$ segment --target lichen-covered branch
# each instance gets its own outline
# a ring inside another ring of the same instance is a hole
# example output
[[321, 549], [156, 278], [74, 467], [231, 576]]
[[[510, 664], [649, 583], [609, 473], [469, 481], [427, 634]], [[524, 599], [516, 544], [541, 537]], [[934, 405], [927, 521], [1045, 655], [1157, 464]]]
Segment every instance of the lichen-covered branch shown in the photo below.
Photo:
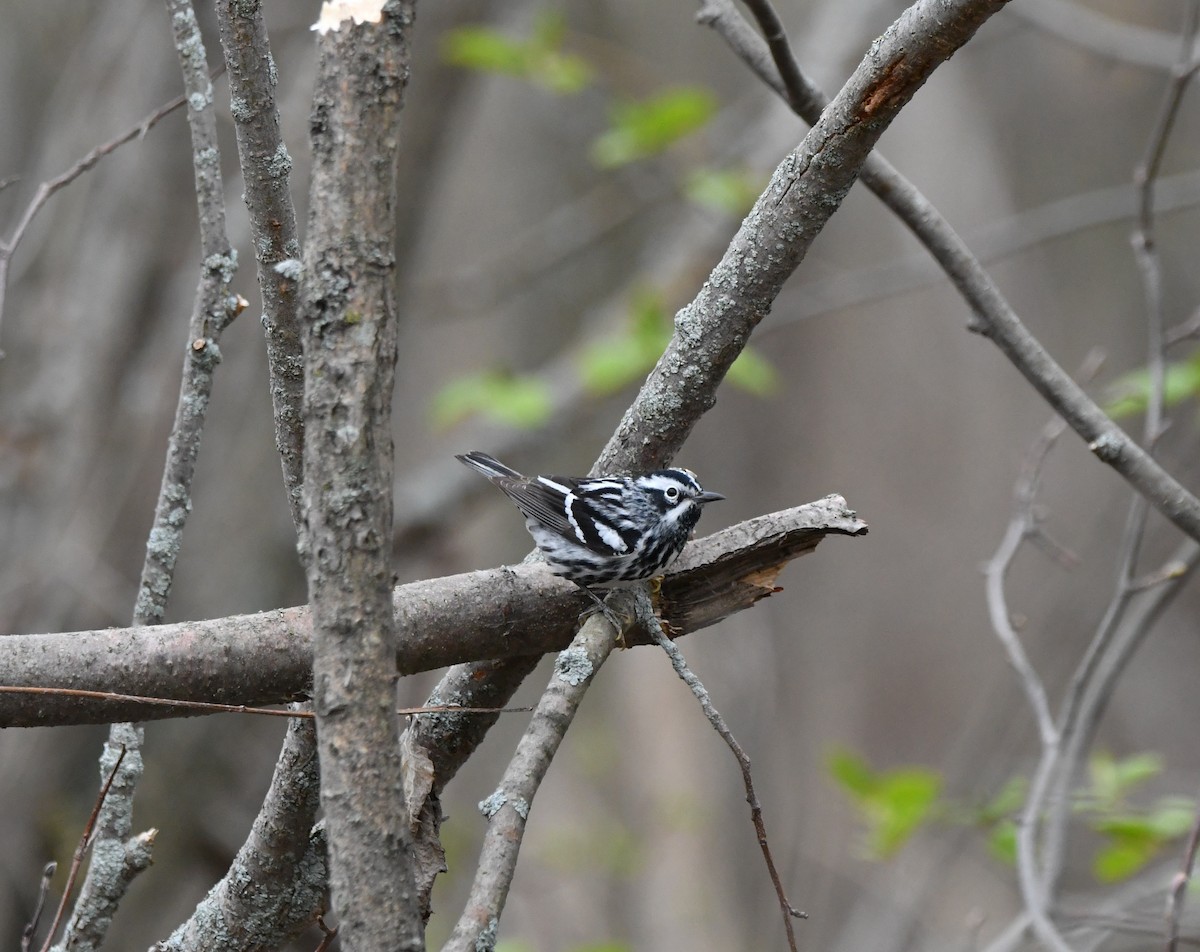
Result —
[[[313, 622], [306, 606], [249, 615], [148, 627], [0, 637], [0, 685], [62, 687], [235, 704], [257, 705], [294, 700], [310, 691]], [[536, 657], [565, 647], [589, 601], [574, 585], [554, 577], [543, 564], [523, 564], [405, 584], [393, 590], [392, 607], [402, 634], [396, 646], [394, 668], [407, 674], [475, 660]], [[868, 529], [839, 496], [830, 496], [820, 501], [751, 519], [690, 543], [663, 582], [659, 596], [663, 618], [682, 634], [692, 633], [779, 591], [775, 583], [780, 568], [788, 561], [813, 550], [828, 535], [858, 536]], [[114, 703], [104, 704], [65, 697], [0, 694], [0, 727], [106, 722], [116, 718], [182, 717], [180, 710]], [[447, 779], [461, 763], [447, 737], [463, 723], [486, 715], [434, 715], [418, 717], [417, 723], [438, 736], [439, 776]], [[499, 694], [469, 705], [451, 691], [435, 702], [495, 708], [505, 703]], [[629, 644], [644, 643], [634, 631]]]
[[281, 136], [275, 93], [277, 76], [259, 0], [222, 0], [216, 5], [222, 45], [230, 79], [231, 111], [237, 136], [239, 158], [258, 268], [277, 448], [281, 460], [285, 488], [294, 522], [299, 526], [303, 443], [302, 409], [303, 395], [303, 357], [297, 314], [297, 283], [275, 267], [283, 261], [300, 258], [294, 207], [288, 185], [292, 161]]
[[301, 298], [301, 321], [305, 363], [302, 557], [305, 564], [313, 623], [313, 696], [320, 758], [321, 794], [329, 845], [330, 887], [342, 947], [349, 952], [424, 949], [423, 925], [417, 909], [404, 801], [395, 692], [396, 621], [391, 602], [391, 564], [393, 455], [391, 413], [398, 333], [395, 306], [395, 215], [398, 126], [408, 74], [415, 1], [390, 0], [378, 22], [328, 24], [318, 40], [319, 60], [310, 126], [313, 168]]
[[249, 836], [226, 873], [189, 918], [170, 937], [156, 947], [156, 952], [203, 952], [215, 948], [253, 952], [272, 952], [293, 938], [323, 910], [328, 870], [323, 829], [313, 829], [318, 807], [319, 772], [315, 751], [315, 728], [311, 720], [291, 720], [269, 790]]
[[[220, 359], [219, 337], [240, 309], [229, 290], [237, 259], [227, 239], [212, 86], [204, 44], [190, 0], [166, 0], [185, 88], [199, 219], [202, 266], [189, 325], [180, 390], [152, 527], [147, 542], [141, 580], [133, 614], [134, 625], [157, 625], [164, 616], [191, 502], [191, 488], [216, 367]], [[142, 727], [131, 723], [114, 723], [101, 762], [118, 748], [126, 751], [96, 823], [92, 861], [61, 946], [82, 952], [101, 947], [116, 908], [135, 875], [149, 865], [153, 836], [131, 836], [133, 799], [141, 769]]]
[[[888, 162], [879, 155], [871, 155], [862, 163], [861, 180], [906, 224], [936, 260], [974, 312], [971, 329], [989, 337], [1036, 390], [1088, 445], [1094, 455], [1119, 473], [1161, 513], [1189, 536], [1200, 541], [1200, 502], [1118, 426], [1061, 367], [1030, 332], [963, 241], [932, 204]], [[802, 75], [793, 61], [787, 60], [782, 70], [773, 69], [765, 41], [752, 34], [728, 0], [704, 0], [699, 18], [715, 27], [764, 81], [782, 95], [805, 120], [820, 125], [826, 100], [818, 87]], [[987, 15], [1003, 4], [986, 0], [958, 0], [954, 3], [929, 3], [913, 6], [959, 8], [974, 16], [985, 9]]]
[[597, 613], [583, 626], [570, 645], [558, 655], [549, 685], [545, 689], [498, 787], [479, 807], [489, 822], [472, 888], [462, 913], [442, 952], [469, 952], [494, 946], [498, 921], [510, 887], [532, 801], [591, 682], [615, 645], [611, 626]]

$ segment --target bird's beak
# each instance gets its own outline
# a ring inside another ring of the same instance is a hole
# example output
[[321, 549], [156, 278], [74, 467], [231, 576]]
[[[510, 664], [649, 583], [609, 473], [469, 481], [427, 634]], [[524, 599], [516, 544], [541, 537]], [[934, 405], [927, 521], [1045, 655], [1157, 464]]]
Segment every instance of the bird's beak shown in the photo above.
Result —
[[705, 491], [695, 498], [701, 504], [717, 501], [724, 500], [726, 497], [721, 494], [716, 492]]

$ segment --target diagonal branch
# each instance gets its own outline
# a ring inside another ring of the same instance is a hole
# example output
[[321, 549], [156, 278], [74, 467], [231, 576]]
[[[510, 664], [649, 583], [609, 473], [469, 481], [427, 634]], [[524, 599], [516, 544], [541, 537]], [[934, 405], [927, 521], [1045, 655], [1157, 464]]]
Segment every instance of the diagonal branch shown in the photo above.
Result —
[[[1086, 443], [1093, 453], [1119, 473], [1162, 514], [1193, 539], [1200, 540], [1200, 502], [1118, 426], [1055, 361], [1026, 327], [960, 237], [929, 201], [881, 156], [871, 155], [862, 164], [862, 181], [906, 224], [938, 262], [974, 312], [972, 329], [991, 339], [1027, 380]], [[748, 29], [729, 0], [705, 0], [699, 19], [716, 27], [766, 84], [781, 94], [805, 120], [815, 124], [814, 131], [826, 121], [825, 96], [813, 82], [803, 78], [783, 44], [776, 43], [771, 50], [786, 57], [782, 73], [793, 80], [786, 85], [773, 65], [765, 42]], [[951, 6], [993, 6], [965, 1]], [[831, 110], [842, 98], [842, 93], [829, 106]]]
[[556, 660], [553, 673], [497, 789], [478, 806], [489, 822], [472, 888], [463, 911], [442, 952], [469, 952], [494, 946], [498, 921], [508, 895], [532, 801], [588, 688], [614, 646], [613, 630], [600, 614], [594, 614]]
[[[851, 186], [879, 137], [933, 71], [967, 41], [986, 20], [1005, 5], [1006, 0], [922, 0], [907, 10], [871, 48], [864, 60], [800, 145], [780, 163], [770, 182], [694, 300], [677, 313], [671, 340], [592, 469], [592, 473], [650, 471], [672, 460], [701, 416], [716, 403], [716, 392], [728, 370]], [[503, 663], [485, 672], [466, 668], [450, 671], [430, 697], [459, 696], [464, 704], [474, 706], [473, 691], [486, 690], [488, 678], [518, 679]]]

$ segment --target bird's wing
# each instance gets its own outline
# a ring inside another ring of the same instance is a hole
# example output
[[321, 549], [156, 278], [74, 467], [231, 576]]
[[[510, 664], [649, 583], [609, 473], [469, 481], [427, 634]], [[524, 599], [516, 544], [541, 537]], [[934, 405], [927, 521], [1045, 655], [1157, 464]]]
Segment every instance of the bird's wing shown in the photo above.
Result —
[[496, 479], [496, 483], [514, 502], [526, 517], [561, 535], [578, 541], [579, 537], [568, 517], [566, 499], [578, 484], [579, 479], [560, 477], [542, 476], [524, 480]]

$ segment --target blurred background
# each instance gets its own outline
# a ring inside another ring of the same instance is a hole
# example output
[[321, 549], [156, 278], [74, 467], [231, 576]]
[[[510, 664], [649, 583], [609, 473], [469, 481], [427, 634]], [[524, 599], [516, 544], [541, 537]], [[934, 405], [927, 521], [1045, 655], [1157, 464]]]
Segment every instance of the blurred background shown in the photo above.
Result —
[[[1029, 710], [988, 621], [980, 566], [1004, 535], [1021, 460], [1050, 411], [990, 342], [965, 330], [970, 313], [899, 222], [857, 185], [753, 337], [753, 351], [677, 459], [729, 499], [706, 513], [700, 532], [838, 492], [872, 527], [865, 539], [831, 539], [782, 574], [784, 592], [681, 645], [751, 758], [776, 858], [793, 902], [812, 916], [797, 926], [804, 948], [961, 949], [985, 945], [1019, 907], [1014, 873], [967, 811], [1031, 770], [1039, 749]], [[517, 512], [452, 454], [480, 448], [527, 472], [585, 473], [626, 408], [676, 310], [696, 293], [770, 173], [806, 130], [696, 16], [694, 2], [443, 0], [420, 7], [406, 111], [400, 225], [396, 571], [401, 581], [519, 561], [531, 546]], [[79, 630], [128, 624], [174, 405], [199, 256], [187, 127], [179, 112], [51, 198], [13, 257], [0, 344], [0, 632]], [[1098, 395], [1145, 362], [1146, 306], [1130, 246], [1133, 169], [1145, 151], [1179, 47], [1182, 1], [1044, 3], [1005, 10], [933, 77], [882, 140], [881, 148], [969, 241], [1031, 330], [1072, 373], [1097, 346], [1108, 358], [1089, 388]], [[661, 654], [646, 647], [612, 657], [539, 793], [500, 933], [507, 950], [760, 950], [786, 947], [735, 764]], [[35, 188], [181, 91], [163, 4], [4, 0], [0, 48], [0, 170], [0, 233], [7, 239]], [[227, 332], [170, 619], [208, 618], [301, 603], [306, 597], [274, 450], [254, 263], [223, 79], [217, 81], [231, 236], [242, 257], [236, 287], [253, 305]], [[248, 831], [272, 771], [283, 727], [266, 719], [215, 717], [150, 724], [137, 825], [160, 828], [154, 867], [136, 882], [111, 932], [111, 948], [143, 948], [170, 933], [221, 874]], [[1010, 604], [1031, 657], [1056, 702], [1111, 594], [1129, 490], [1069, 432], [1049, 456], [1041, 498], [1050, 532], [1080, 558], [1073, 570], [1029, 547], [1010, 572]], [[96, 795], [102, 728], [8, 731], [0, 737], [0, 942], [14, 945], [32, 909], [43, 863], [68, 859]], [[1098, 745], [1118, 760], [1153, 751], [1163, 766], [1133, 797], [1193, 796], [1199, 781], [1196, 592], [1184, 591], [1127, 670], [1101, 724]], [[1168, 321], [1181, 322], [1196, 308], [1200, 123], [1189, 95], [1165, 153], [1158, 232]], [[937, 775], [947, 809], [884, 859], [872, 851], [862, 811], [831, 776], [830, 756], [842, 749], [880, 772], [916, 765]], [[832, 95], [904, 6], [893, 1], [778, 0], [801, 63]], [[446, 791], [449, 871], [434, 893], [433, 949], [456, 920], [485, 824], [475, 805], [491, 792], [525, 722], [508, 715]], [[315, 2], [267, 1], [284, 132], [295, 163], [293, 194], [304, 223]], [[1080, 825], [1071, 842], [1065, 891], [1080, 912], [1113, 895], [1093, 874], [1098, 836]], [[1180, 403], [1160, 457], [1184, 484], [1197, 484], [1196, 407]], [[630, 137], [638, 103], [665, 103], [692, 132], [659, 152]], [[1121, 932], [1158, 931], [1159, 909], [1126, 901], [1107, 910]], [[1125, 889], [1161, 889], [1183, 848], [1173, 841]], [[1179, 534], [1153, 517], [1144, 552], [1147, 571], [1174, 549]], [[437, 673], [403, 682], [402, 703], [420, 704]], [[221, 60], [211, 8], [200, 4], [212, 64]], [[533, 702], [549, 677], [545, 667], [528, 681], [520, 702]]]

